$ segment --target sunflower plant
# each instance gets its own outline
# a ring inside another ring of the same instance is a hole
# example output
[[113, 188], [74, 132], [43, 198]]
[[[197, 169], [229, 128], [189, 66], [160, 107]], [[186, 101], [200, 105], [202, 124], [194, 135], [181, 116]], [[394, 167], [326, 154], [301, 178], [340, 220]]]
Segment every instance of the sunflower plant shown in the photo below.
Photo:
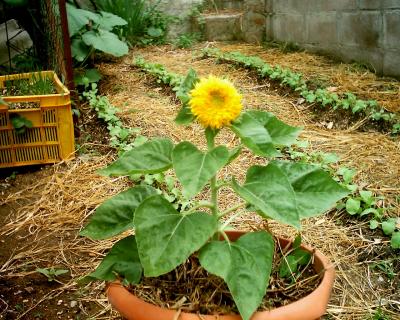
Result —
[[[279, 149], [295, 142], [301, 129], [286, 124], [268, 112], [256, 110], [242, 111], [242, 97], [230, 81], [211, 76], [200, 80], [192, 69], [176, 91], [183, 104], [176, 121], [182, 125], [197, 121], [203, 126], [207, 143], [207, 150], [203, 151], [187, 140], [174, 145], [170, 139], [156, 138], [127, 152], [109, 166], [101, 170], [101, 174], [109, 176], [127, 176], [135, 174], [154, 174], [173, 169], [181, 185], [184, 197], [192, 200], [192, 206], [179, 211], [156, 189], [147, 185], [135, 186], [114, 196], [98, 207], [81, 234], [94, 239], [105, 239], [133, 229], [135, 233], [117, 241], [95, 271], [88, 275], [85, 280], [100, 279], [110, 281], [120, 279], [125, 284], [138, 284], [142, 276], [155, 277], [168, 273], [187, 260], [193, 253], [197, 253], [201, 266], [209, 272], [224, 279], [243, 319], [248, 320], [260, 304], [266, 292], [273, 263], [274, 249], [274, 238], [267, 230], [247, 233], [234, 242], [230, 241], [226, 233], [232, 220], [250, 209], [265, 219], [273, 219], [300, 230], [302, 219], [316, 216], [333, 207], [335, 202], [347, 195], [348, 191], [332, 179], [329, 174], [317, 166], [307, 164], [276, 160], [280, 155]], [[244, 147], [259, 157], [269, 158], [267, 165], [254, 165], [249, 168], [244, 183], [239, 182], [233, 175], [230, 180], [218, 181], [218, 172], [239, 156]], [[218, 196], [220, 188], [231, 188], [243, 200], [221, 211]], [[215, 138], [223, 129], [231, 130], [240, 140], [240, 146], [231, 150], [223, 145], [216, 145]], [[195, 201], [198, 193], [209, 190], [209, 200]]]

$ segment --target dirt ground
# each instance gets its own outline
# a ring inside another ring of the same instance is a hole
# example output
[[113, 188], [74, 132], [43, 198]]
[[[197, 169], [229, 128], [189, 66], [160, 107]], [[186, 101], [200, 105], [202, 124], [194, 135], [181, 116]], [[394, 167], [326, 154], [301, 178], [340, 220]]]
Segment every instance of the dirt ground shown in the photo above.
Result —
[[[95, 172], [115, 158], [115, 150], [108, 146], [108, 136], [105, 127], [86, 104], [81, 107], [80, 132], [75, 159], [53, 166], [7, 169], [0, 172], [0, 319], [120, 319], [119, 315], [111, 310], [104, 293], [104, 283], [94, 283], [79, 287], [77, 280], [94, 269], [113, 241], [93, 241], [77, 236], [88, 217], [100, 203], [131, 184], [126, 178], [103, 178]], [[171, 71], [184, 74], [192, 67], [202, 76], [210, 74], [226, 76], [234, 82], [244, 96], [245, 107], [271, 111], [284, 121], [304, 128], [301, 138], [310, 142], [307, 151], [335, 152], [340, 158], [338, 165], [357, 169], [356, 180], [358, 184], [385, 198], [380, 205], [393, 208], [387, 214], [400, 217], [400, 140], [380, 131], [357, 126], [357, 120], [341, 121], [336, 115], [297, 104], [298, 98], [295, 94], [283, 91], [267, 81], [260, 81], [250, 72], [224, 64], [217, 64], [211, 59], [199, 59], [193, 51], [164, 46], [133, 49], [129, 56], [119, 60], [99, 63], [98, 67], [103, 75], [99, 91], [121, 110], [119, 115], [127, 126], [141, 128], [141, 134], [150, 137], [170, 137], [176, 142], [186, 139], [203, 146], [205, 142], [197, 123], [185, 128], [172, 122], [180, 107], [170, 92], [130, 64], [139, 54], [149, 61], [162, 63]], [[303, 223], [303, 241], [318, 248], [334, 262], [337, 272], [337, 278], [325, 319], [386, 319], [372, 317], [381, 311], [392, 319], [400, 319], [400, 253], [389, 249], [389, 239], [379, 232], [370, 232], [367, 221], [353, 219], [334, 209], [325, 215]], [[205, 43], [195, 48], [216, 45], [223, 50], [236, 50], [249, 54], [257, 54], [271, 64], [279, 64], [304, 73], [306, 77], [337, 88], [339, 92], [353, 91], [363, 98], [376, 99], [392, 111], [400, 112], [400, 82], [390, 79], [382, 79], [367, 71], [348, 64], [336, 64], [325, 58], [305, 53], [283, 53], [276, 49], [267, 49], [251, 45]], [[260, 160], [245, 152], [222, 175], [237, 172], [240, 178], [248, 166]], [[263, 228], [263, 222], [256, 216], [247, 216], [236, 223], [238, 229], [252, 230]], [[65, 274], [49, 279], [35, 269], [52, 268], [68, 270]], [[272, 230], [278, 235], [293, 236], [295, 230], [272, 223]], [[231, 148], [235, 142], [233, 136], [225, 131], [218, 136], [218, 141]], [[228, 203], [235, 196], [225, 190], [221, 195], [221, 203]], [[327, 125], [330, 121], [341, 122], [329, 129]]]

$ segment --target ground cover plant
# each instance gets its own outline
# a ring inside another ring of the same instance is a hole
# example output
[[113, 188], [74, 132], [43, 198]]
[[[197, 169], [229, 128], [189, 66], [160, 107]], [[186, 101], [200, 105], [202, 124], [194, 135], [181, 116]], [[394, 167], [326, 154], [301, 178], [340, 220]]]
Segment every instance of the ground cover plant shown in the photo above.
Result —
[[[81, 107], [79, 151], [75, 160], [54, 166], [47, 166], [42, 170], [13, 170], [0, 177], [0, 231], [2, 243], [0, 250], [0, 315], [14, 319], [69, 319], [121, 319], [105, 301], [103, 283], [97, 283], [78, 286], [76, 281], [93, 270], [113, 245], [113, 240], [92, 241], [76, 235], [87, 222], [86, 218], [103, 202], [118, 192], [139, 184], [164, 188], [162, 178], [157, 175], [131, 176], [133, 180], [121, 177], [109, 178], [98, 175], [96, 171], [112, 162], [116, 155], [116, 149], [109, 146], [109, 134], [105, 126], [86, 101]], [[356, 184], [363, 190], [370, 190], [377, 198], [377, 208], [389, 208], [384, 214], [394, 218], [400, 214], [400, 203], [395, 200], [400, 191], [399, 178], [400, 149], [397, 140], [375, 131], [363, 132], [348, 126], [329, 128], [320, 124], [325, 118], [316, 119], [310, 109], [294, 106], [297, 98], [285, 91], [270, 88], [242, 69], [233, 68], [228, 64], [216, 64], [214, 59], [195, 59], [190, 50], [175, 50], [170, 46], [135, 48], [134, 53], [125, 59], [100, 61], [96, 66], [103, 75], [98, 88], [100, 95], [107, 96], [109, 103], [119, 109], [117, 115], [125, 126], [142, 128], [140, 134], [151, 139], [158, 136], [170, 137], [175, 144], [188, 139], [205, 150], [206, 146], [199, 125], [179, 126], [174, 124], [174, 120], [181, 107], [171, 90], [131, 65], [133, 57], [139, 54], [177, 74], [184, 74], [193, 66], [202, 77], [210, 73], [220, 77], [228, 75], [243, 96], [245, 108], [249, 105], [274, 113], [292, 126], [302, 126], [301, 139], [308, 140], [308, 145], [293, 146], [292, 156], [299, 160], [320, 162], [336, 171], [341, 167], [351, 168], [355, 173], [352, 184]], [[390, 239], [379, 230], [370, 231], [368, 219], [357, 219], [333, 208], [328, 214], [307, 221], [302, 224], [302, 241], [320, 249], [336, 264], [337, 278], [325, 319], [355, 320], [378, 319], [397, 319], [399, 311], [398, 306], [399, 252], [390, 248]], [[278, 64], [303, 73], [307, 81], [322, 78], [327, 85], [339, 87], [338, 92], [351, 91], [364, 98], [375, 99], [389, 109], [395, 110], [398, 85], [395, 81], [379, 79], [364, 70], [360, 72], [348, 64], [327, 64], [321, 57], [304, 53], [284, 54], [249, 44], [215, 44], [224, 51], [238, 51], [248, 54], [256, 54], [272, 64]], [[218, 177], [227, 178], [230, 172], [238, 172], [243, 182], [245, 178], [242, 168], [263, 163], [244, 150]], [[236, 228], [251, 231], [263, 230], [266, 226], [258, 215], [243, 215], [232, 223]], [[237, 141], [228, 130], [222, 130], [216, 137], [217, 143], [233, 149]], [[272, 221], [268, 227], [276, 234], [293, 238], [297, 235], [293, 229]], [[218, 196], [224, 211], [238, 198], [222, 188]], [[50, 282], [46, 276], [37, 272], [37, 268], [52, 269], [57, 270], [68, 269], [69, 273], [60, 275]], [[167, 175], [172, 190], [177, 182]], [[337, 163], [332, 155], [322, 156], [322, 152], [326, 154], [337, 154]], [[282, 150], [286, 158], [291, 156]]]
[[278, 81], [281, 85], [289, 87], [295, 91], [309, 103], [317, 103], [324, 107], [328, 106], [333, 108], [334, 110], [338, 109], [349, 110], [354, 114], [359, 113], [363, 113], [370, 119], [374, 121], [382, 120], [391, 124], [392, 132], [396, 133], [400, 132], [400, 123], [399, 116], [380, 107], [375, 100], [370, 100], [366, 101], [359, 99], [352, 93], [348, 92], [341, 96], [334, 92], [332, 92], [325, 88], [310, 89], [300, 73], [289, 70], [278, 65], [272, 66], [267, 63], [258, 57], [245, 55], [239, 52], [222, 52], [217, 49], [205, 49], [203, 52], [204, 56], [213, 57], [221, 61], [232, 63], [254, 70], [263, 78], [269, 78]]

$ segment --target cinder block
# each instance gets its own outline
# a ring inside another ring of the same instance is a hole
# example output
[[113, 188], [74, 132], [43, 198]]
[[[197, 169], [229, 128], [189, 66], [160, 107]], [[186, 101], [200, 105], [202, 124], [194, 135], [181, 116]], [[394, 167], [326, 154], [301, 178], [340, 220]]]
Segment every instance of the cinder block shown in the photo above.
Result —
[[313, 14], [307, 15], [306, 19], [307, 27], [308, 39], [307, 43], [316, 44], [337, 44], [338, 42], [337, 32], [336, 13], [327, 13]]
[[306, 40], [305, 24], [303, 15], [295, 14], [277, 14], [272, 17], [273, 21], [272, 26], [274, 38], [277, 40], [282, 41], [301, 43], [304, 43]]
[[383, 8], [388, 9], [400, 9], [400, 1], [398, 0], [382, 0], [383, 2]]
[[396, 78], [400, 78], [400, 62], [399, 64], [400, 58], [400, 50], [385, 50], [384, 59], [383, 73], [386, 75], [396, 77]]
[[382, 8], [383, 2], [382, 0], [359, 0], [359, 8], [362, 9], [374, 9], [374, 10]]
[[243, 7], [245, 11], [249, 11], [261, 13], [264, 12], [265, 8], [265, 0], [246, 0], [245, 2], [244, 0], [244, 5]]
[[339, 35], [339, 42], [344, 45], [357, 45], [364, 48], [375, 48], [383, 46], [383, 20], [381, 12], [363, 12], [361, 13], [343, 13], [338, 21]]
[[323, 12], [336, 11], [346, 10], [357, 9], [357, 0], [336, 0], [332, 1], [328, 0], [308, 0], [308, 4], [307, 11], [311, 13]]
[[[385, 13], [384, 17], [385, 31], [385, 48], [389, 48], [400, 49], [400, 11], [391, 11], [393, 12], [389, 12]], [[399, 65], [400, 63], [400, 56], [399, 58]]]
[[242, 32], [241, 27], [242, 23], [242, 14], [224, 14], [220, 15], [203, 15], [205, 23], [205, 36], [208, 41], [223, 41], [240, 40], [242, 36]]
[[274, 0], [273, 7], [274, 12], [277, 13], [302, 13], [307, 11], [307, 6], [308, 0]]
[[265, 16], [263, 14], [250, 11], [244, 14], [242, 26], [243, 38], [245, 41], [253, 43], [261, 43], [264, 37], [265, 32], [266, 20]]

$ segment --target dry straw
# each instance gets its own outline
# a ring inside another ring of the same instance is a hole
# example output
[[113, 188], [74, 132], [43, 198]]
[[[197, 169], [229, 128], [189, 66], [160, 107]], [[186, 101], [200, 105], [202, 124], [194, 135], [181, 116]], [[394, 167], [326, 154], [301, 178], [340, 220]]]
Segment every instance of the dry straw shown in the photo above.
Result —
[[[92, 270], [99, 262], [104, 251], [112, 246], [112, 241], [90, 241], [77, 235], [88, 217], [101, 202], [129, 186], [129, 182], [122, 178], [107, 178], [99, 176], [95, 171], [112, 161], [112, 156], [82, 156], [73, 161], [55, 166], [48, 171], [48, 175], [22, 190], [11, 193], [0, 201], [0, 205], [8, 204], [17, 209], [11, 215], [8, 223], [1, 227], [0, 232], [2, 236], [17, 234], [28, 240], [0, 268], [0, 276], [8, 278], [26, 276], [25, 267], [31, 265], [60, 265], [71, 271], [72, 279], [48, 294], [53, 297], [66, 290], [79, 290], [75, 282], [81, 276]], [[301, 137], [310, 142], [310, 151], [336, 152], [341, 158], [340, 165], [347, 165], [357, 169], [357, 182], [386, 197], [384, 205], [394, 205], [393, 215], [400, 215], [400, 206], [394, 199], [400, 192], [400, 141], [378, 133], [362, 133], [353, 128], [347, 131], [322, 128], [313, 122], [310, 111], [297, 109], [291, 96], [283, 97], [269, 88], [268, 83], [260, 83], [250, 74], [226, 65], [217, 65], [211, 60], [198, 60], [187, 50], [173, 50], [167, 46], [134, 50], [134, 54], [140, 54], [150, 61], [163, 63], [169, 70], [183, 74], [192, 66], [202, 76], [210, 74], [229, 77], [243, 93], [245, 106], [274, 112], [281, 119], [293, 125], [300, 125], [305, 127]], [[339, 225], [337, 213], [333, 210], [330, 214], [307, 221], [303, 226], [304, 241], [318, 248], [332, 259], [336, 266], [338, 275], [328, 312], [332, 319], [364, 319], [375, 311], [383, 300], [382, 309], [396, 319], [400, 298], [391, 287], [379, 286], [374, 279], [374, 273], [360, 257], [388, 246], [363, 234], [367, 228], [365, 224]], [[187, 127], [178, 126], [172, 121], [180, 107], [170, 91], [156, 84], [153, 78], [142, 73], [131, 66], [133, 55], [119, 63], [101, 64], [99, 69], [106, 76], [100, 91], [108, 96], [112, 103], [122, 109], [120, 115], [127, 125], [142, 128], [142, 134], [150, 137], [163, 136], [170, 137], [176, 142], [186, 139], [205, 148], [205, 142], [198, 124]], [[322, 58], [301, 53], [283, 55], [276, 51], [264, 51], [258, 47], [247, 45], [220, 46], [224, 50], [239, 50], [246, 53], [259, 54], [269, 62], [291, 67], [310, 75], [316, 74], [325, 76], [345, 90], [351, 90], [375, 97], [375, 93], [367, 91], [382, 84], [367, 72], [363, 78], [346, 65], [337, 66], [325, 63]], [[119, 319], [116, 314], [112, 313], [103, 293], [103, 284], [92, 284], [89, 296], [80, 298], [80, 303], [97, 302], [100, 312], [91, 318], [98, 319]], [[228, 177], [234, 173], [243, 179], [247, 168], [254, 163], [264, 164], [265, 160], [245, 152], [221, 173], [221, 177]], [[234, 223], [237, 228], [251, 230], [266, 228], [265, 222], [255, 215], [245, 215]], [[238, 141], [227, 129], [218, 136], [217, 142], [230, 147], [237, 145]], [[292, 229], [271, 223], [269, 227], [279, 235], [294, 236]], [[231, 191], [224, 189], [220, 193], [222, 206], [238, 199]], [[379, 95], [388, 106], [396, 104], [397, 95]], [[353, 83], [356, 77], [358, 82], [355, 91]]]

